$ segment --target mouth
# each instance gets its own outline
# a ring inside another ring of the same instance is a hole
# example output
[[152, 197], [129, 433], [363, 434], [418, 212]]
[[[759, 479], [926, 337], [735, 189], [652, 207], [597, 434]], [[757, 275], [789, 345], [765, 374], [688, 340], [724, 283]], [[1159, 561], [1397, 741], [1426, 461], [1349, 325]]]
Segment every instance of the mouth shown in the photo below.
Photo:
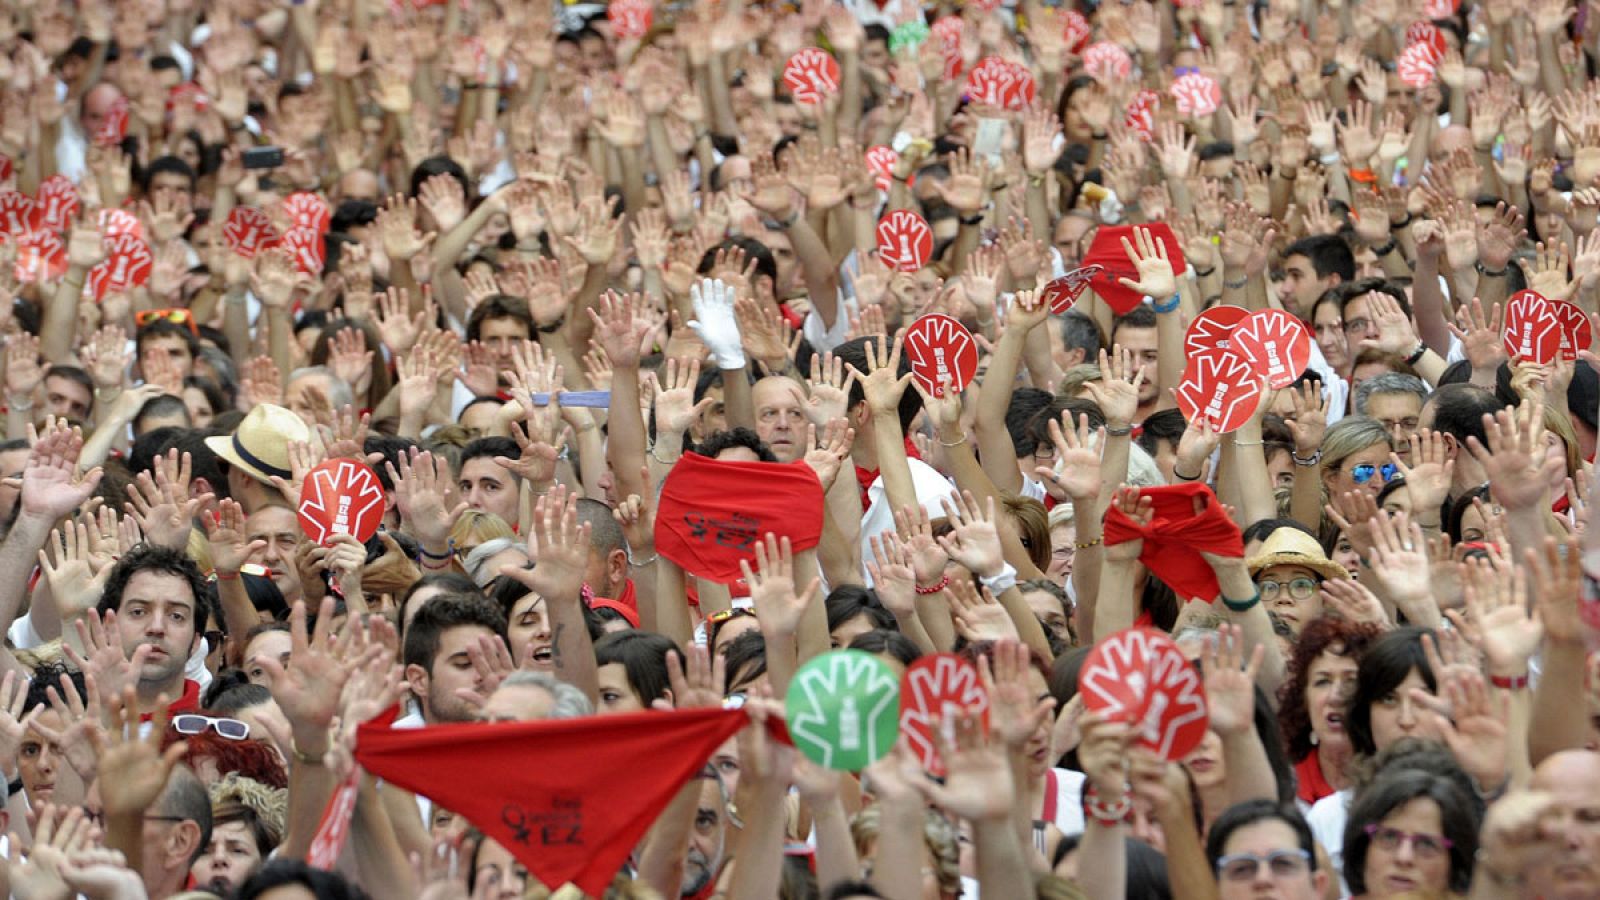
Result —
[[1344, 728], [1343, 724], [1344, 720], [1342, 713], [1330, 712], [1324, 716], [1324, 723], [1330, 731], [1338, 731], [1342, 732]]
[[1216, 766], [1216, 762], [1210, 758], [1200, 757], [1189, 761], [1186, 765], [1193, 774], [1208, 773], [1214, 770]]
[[1415, 879], [1401, 875], [1390, 875], [1385, 878], [1385, 883], [1392, 892], [1399, 892], [1414, 890], [1417, 884]]
[[547, 645], [535, 647], [530, 654], [530, 660], [536, 663], [547, 665], [553, 663], [553, 654], [552, 647]]

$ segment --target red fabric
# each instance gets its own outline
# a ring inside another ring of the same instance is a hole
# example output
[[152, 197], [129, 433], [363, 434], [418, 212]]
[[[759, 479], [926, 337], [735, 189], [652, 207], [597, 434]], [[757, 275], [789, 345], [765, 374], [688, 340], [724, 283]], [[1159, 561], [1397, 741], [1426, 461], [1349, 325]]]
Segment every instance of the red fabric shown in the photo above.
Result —
[[[394, 729], [372, 723], [359, 726], [355, 758], [368, 772], [425, 797], [462, 816], [506, 848], [544, 884], [554, 889], [571, 882], [589, 895], [601, 896], [642, 836], [682, 786], [701, 769], [714, 750], [749, 721], [744, 710], [700, 709], [510, 723], [441, 725], [412, 729]], [[775, 738], [788, 741], [779, 724], [769, 725]]]
[[1322, 773], [1317, 749], [1313, 748], [1312, 752], [1294, 766], [1297, 782], [1297, 798], [1308, 804], [1313, 804], [1322, 798], [1336, 793], [1336, 789], [1326, 781]]
[[[1125, 237], [1133, 244], [1133, 226], [1103, 226], [1098, 231], [1089, 249], [1080, 262], [1080, 266], [1100, 265], [1105, 270], [1091, 281], [1092, 289], [1119, 314], [1125, 314], [1140, 304], [1144, 296], [1122, 285], [1118, 279], [1123, 277], [1138, 281], [1136, 268], [1122, 246], [1121, 239]], [[1170, 226], [1161, 222], [1153, 222], [1138, 227], [1149, 229], [1152, 237], [1164, 246], [1175, 275], [1181, 276], [1187, 268], [1180, 246]], [[1155, 301], [1166, 303], [1170, 297], [1156, 297]]]
[[740, 560], [753, 561], [755, 544], [768, 531], [790, 539], [795, 553], [818, 545], [823, 523], [824, 491], [814, 471], [801, 460], [788, 464], [715, 460], [691, 452], [682, 456], [669, 473], [662, 488], [655, 527], [656, 551], [691, 574], [727, 584], [741, 577]]
[[[870, 488], [880, 474], [879, 470], [870, 470], [857, 465], [855, 471], [861, 493], [861, 499], [863, 514], [870, 508], [871, 504], [869, 496]], [[920, 452], [916, 448], [910, 437], [906, 437], [904, 442], [907, 458], [921, 460]]]
[[[201, 690], [198, 682], [190, 679], [185, 679], [183, 692], [179, 699], [168, 706], [167, 711], [169, 715], [198, 710], [200, 706], [200, 696]], [[140, 716], [140, 721], [148, 721], [152, 718], [152, 714], [144, 714]]]
[[595, 598], [587, 604], [593, 609], [601, 608], [613, 610], [619, 614], [635, 629], [640, 628], [640, 621], [636, 607], [628, 605], [618, 600], [607, 598]]
[[[1195, 597], [1212, 603], [1220, 590], [1214, 571], [1201, 555], [1202, 551], [1228, 557], [1242, 557], [1244, 550], [1240, 529], [1228, 516], [1213, 492], [1204, 484], [1187, 483], [1177, 485], [1143, 488], [1140, 495], [1152, 499], [1154, 515], [1149, 526], [1141, 528], [1114, 506], [1106, 512], [1102, 539], [1107, 547], [1137, 539], [1143, 539], [1140, 561], [1155, 575], [1174, 589], [1181, 601]], [[1202, 512], [1196, 516], [1194, 509], [1196, 498], [1203, 502]]]

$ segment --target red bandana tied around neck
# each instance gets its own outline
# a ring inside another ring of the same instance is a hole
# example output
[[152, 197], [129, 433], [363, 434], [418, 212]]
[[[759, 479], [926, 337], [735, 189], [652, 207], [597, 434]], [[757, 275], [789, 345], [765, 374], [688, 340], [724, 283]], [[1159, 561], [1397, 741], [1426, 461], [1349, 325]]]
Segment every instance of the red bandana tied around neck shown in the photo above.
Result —
[[[1141, 496], [1152, 499], [1154, 515], [1148, 527], [1141, 527], [1114, 506], [1108, 509], [1104, 519], [1103, 540], [1107, 547], [1131, 540], [1143, 539], [1140, 560], [1154, 575], [1173, 588], [1181, 600], [1199, 598], [1209, 603], [1214, 601], [1220, 590], [1215, 574], [1200, 553], [1205, 552], [1227, 557], [1243, 557], [1243, 543], [1240, 529], [1228, 516], [1211, 489], [1203, 484], [1187, 483], [1177, 485], [1141, 488]], [[1204, 503], [1199, 514], [1194, 511], [1196, 497]]]
[[789, 538], [795, 553], [818, 545], [823, 523], [824, 492], [816, 473], [801, 460], [788, 464], [717, 460], [689, 452], [680, 458], [665, 480], [660, 497], [655, 529], [656, 552], [691, 574], [725, 584], [741, 578], [740, 561], [754, 561], [754, 545], [767, 532]]
[[[702, 768], [715, 749], [749, 722], [745, 710], [695, 709], [509, 723], [440, 725], [414, 729], [392, 729], [372, 722], [359, 727], [355, 757], [365, 770], [465, 817], [524, 864], [544, 884], [554, 889], [572, 882], [586, 894], [600, 897], [637, 843], [681, 787]], [[780, 722], [767, 725], [772, 738], [789, 742]]]
[[[871, 507], [870, 488], [880, 474], [880, 470], [870, 470], [857, 465], [855, 470], [861, 493], [862, 510], [864, 514]], [[920, 452], [916, 448], [910, 437], [906, 437], [904, 443], [907, 458], [921, 460]]]

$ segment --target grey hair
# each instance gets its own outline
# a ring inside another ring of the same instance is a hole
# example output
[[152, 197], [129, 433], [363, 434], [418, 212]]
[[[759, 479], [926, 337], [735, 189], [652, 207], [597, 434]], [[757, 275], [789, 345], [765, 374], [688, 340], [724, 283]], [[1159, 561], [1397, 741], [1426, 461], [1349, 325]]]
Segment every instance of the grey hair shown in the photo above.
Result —
[[202, 345], [198, 354], [199, 358], [205, 360], [213, 369], [221, 382], [224, 392], [230, 394], [237, 390], [238, 384], [238, 373], [237, 366], [228, 354], [215, 346], [207, 345]]
[[326, 376], [331, 383], [329, 401], [335, 410], [355, 405], [353, 389], [328, 366], [311, 366], [293, 370], [285, 382], [286, 387], [302, 377], [313, 376]]
[[522, 546], [515, 538], [501, 537], [488, 540], [478, 545], [469, 552], [463, 561], [463, 566], [467, 573], [480, 587], [485, 585], [500, 573], [485, 569], [486, 562], [497, 554], [510, 549], [524, 550]]
[[546, 672], [518, 669], [506, 677], [499, 687], [531, 687], [544, 690], [552, 696], [554, 703], [548, 719], [569, 719], [593, 715], [593, 707], [582, 691]]
[[1353, 399], [1353, 408], [1358, 415], [1368, 415], [1367, 408], [1370, 397], [1375, 394], [1413, 394], [1425, 403], [1430, 391], [1426, 383], [1418, 376], [1397, 372], [1386, 372], [1365, 380], [1356, 388]]
[[1380, 444], [1393, 451], [1393, 442], [1390, 432], [1379, 422], [1367, 416], [1347, 416], [1327, 429], [1322, 444], [1324, 473], [1337, 471], [1344, 461], [1355, 454]]

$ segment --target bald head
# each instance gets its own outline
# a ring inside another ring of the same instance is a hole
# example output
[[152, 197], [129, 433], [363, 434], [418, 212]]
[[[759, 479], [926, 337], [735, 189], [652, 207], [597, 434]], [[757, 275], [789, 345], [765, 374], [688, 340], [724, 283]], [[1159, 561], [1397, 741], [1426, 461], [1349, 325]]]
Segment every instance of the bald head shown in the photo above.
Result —
[[1440, 158], [1462, 149], [1469, 150], [1473, 149], [1472, 133], [1468, 127], [1463, 125], [1451, 125], [1438, 131], [1433, 140], [1431, 149], [1433, 158]]
[[752, 402], [756, 415], [756, 433], [769, 446], [780, 462], [791, 462], [803, 457], [807, 449], [805, 442], [807, 422], [804, 412], [805, 394], [800, 382], [787, 376], [769, 376], [758, 381], [752, 388]]
[[1551, 795], [1557, 815], [1552, 827], [1559, 836], [1559, 842], [1553, 842], [1552, 853], [1528, 873], [1529, 896], [1537, 896], [1552, 900], [1593, 900], [1600, 895], [1600, 753], [1584, 750], [1567, 750], [1548, 756], [1535, 770], [1530, 787]]

